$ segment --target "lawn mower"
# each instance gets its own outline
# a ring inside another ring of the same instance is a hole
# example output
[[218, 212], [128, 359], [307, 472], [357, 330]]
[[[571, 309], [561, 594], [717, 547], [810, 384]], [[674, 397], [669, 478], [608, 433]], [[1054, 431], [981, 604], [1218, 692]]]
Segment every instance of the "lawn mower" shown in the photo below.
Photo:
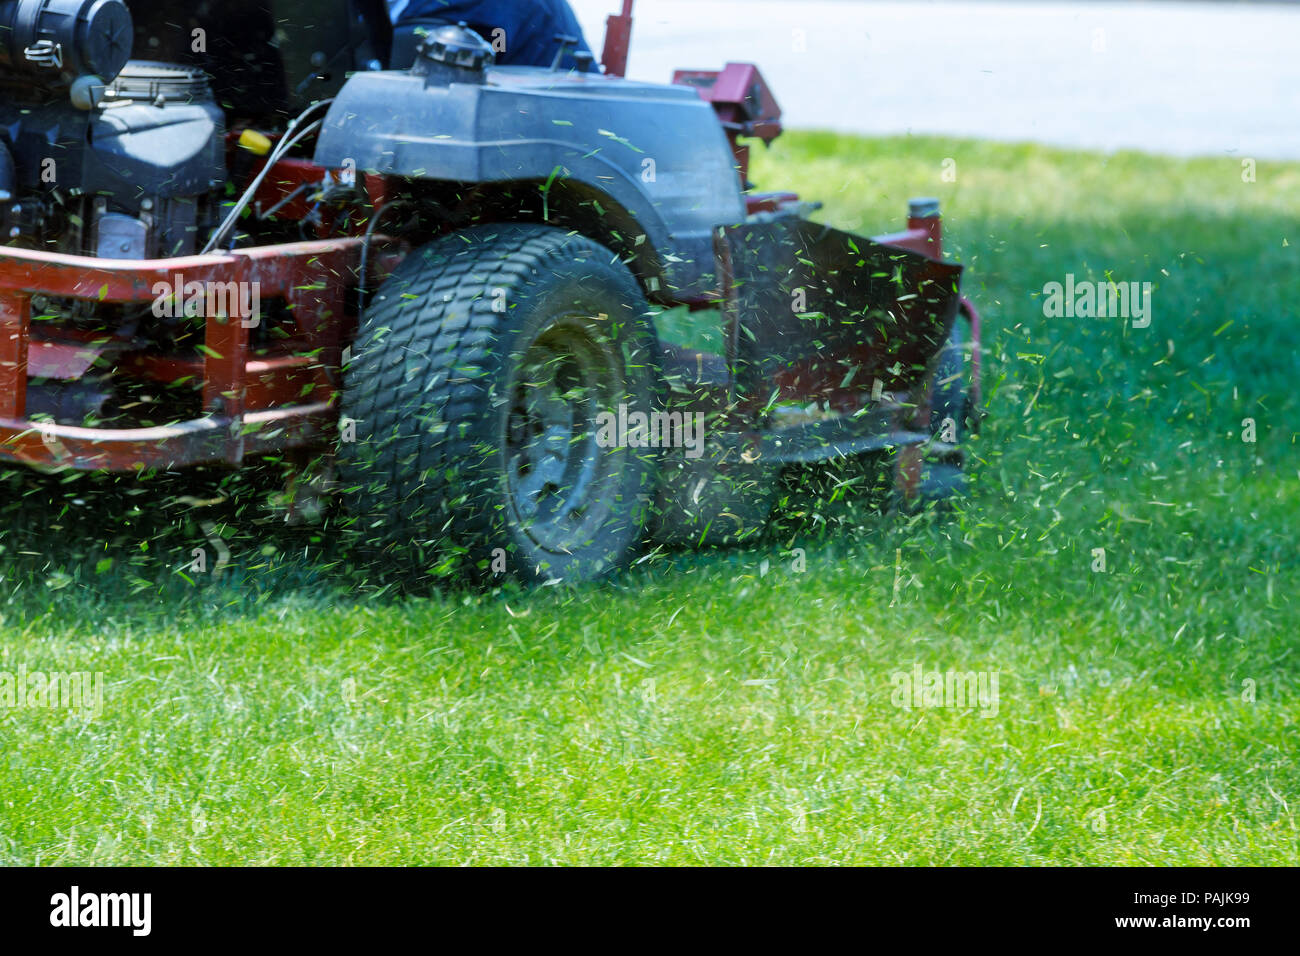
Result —
[[961, 267], [944, 260], [938, 202], [913, 200], [904, 231], [869, 239], [811, 221], [812, 203], [749, 183], [749, 146], [781, 135], [781, 110], [758, 68], [746, 64], [678, 71], [667, 85], [625, 79], [633, 2], [609, 18], [599, 67], [566, 36], [551, 66], [498, 65], [500, 44], [462, 23], [388, 23], [381, 5], [354, 0], [152, 3], [109, 0], [0, 1], [0, 453], [11, 464], [46, 469], [139, 474], [248, 466], [269, 456], [296, 464], [292, 499], [301, 504], [323, 490], [333, 504], [323, 513], [378, 560], [417, 574], [453, 564], [538, 581], [590, 579], [626, 563], [652, 542], [700, 544], [743, 540], [765, 526], [783, 468], [855, 456], [887, 456], [898, 500], [908, 505], [961, 492], [964, 442], [978, 423], [979, 315], [959, 291]]

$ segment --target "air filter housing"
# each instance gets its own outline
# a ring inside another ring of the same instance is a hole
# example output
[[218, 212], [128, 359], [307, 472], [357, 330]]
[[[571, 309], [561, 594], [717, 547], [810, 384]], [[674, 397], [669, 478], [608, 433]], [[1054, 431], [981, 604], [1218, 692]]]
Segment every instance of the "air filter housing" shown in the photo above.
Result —
[[79, 77], [94, 76], [104, 81], [112, 80], [129, 59], [133, 38], [133, 20], [123, 0], [6, 0], [0, 3], [0, 78], [18, 79], [46, 90], [68, 89]]

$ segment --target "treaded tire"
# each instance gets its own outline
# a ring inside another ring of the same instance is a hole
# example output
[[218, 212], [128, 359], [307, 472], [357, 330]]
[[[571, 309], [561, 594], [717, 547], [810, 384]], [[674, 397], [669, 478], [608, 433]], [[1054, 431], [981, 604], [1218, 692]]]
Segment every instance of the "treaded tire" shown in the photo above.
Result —
[[345, 378], [342, 424], [355, 428], [355, 441], [339, 442], [339, 483], [354, 542], [380, 565], [406, 575], [462, 575], [491, 579], [508, 572], [529, 581], [590, 580], [624, 564], [642, 543], [657, 476], [654, 450], [601, 444], [592, 416], [618, 410], [619, 403], [649, 411], [658, 397], [657, 353], [647, 304], [635, 278], [611, 251], [583, 237], [536, 224], [474, 226], [414, 251], [379, 289], [364, 315]]
[[[973, 423], [971, 403], [971, 336], [967, 319], [959, 314], [929, 376], [930, 398], [930, 433], [937, 439], [959, 447], [973, 434]], [[890, 503], [897, 510], [914, 514], [929, 505], [945, 506], [969, 493], [968, 479], [959, 461], [922, 461], [912, 492], [905, 491], [900, 469], [904, 467], [908, 455], [900, 451], [892, 456], [891, 470], [895, 481]]]
[[951, 444], [960, 444], [972, 433], [972, 426], [970, 402], [971, 374], [970, 337], [969, 324], [965, 318], [959, 315], [940, 354], [933, 379], [934, 389], [931, 405], [931, 432], [940, 437], [945, 421], [951, 421], [955, 426], [955, 439]]

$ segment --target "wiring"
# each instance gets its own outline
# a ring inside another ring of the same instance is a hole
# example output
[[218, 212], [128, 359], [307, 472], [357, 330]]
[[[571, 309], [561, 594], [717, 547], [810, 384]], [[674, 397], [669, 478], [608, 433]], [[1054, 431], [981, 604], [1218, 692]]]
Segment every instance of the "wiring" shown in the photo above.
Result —
[[296, 117], [287, 127], [284, 135], [269, 154], [263, 167], [234, 205], [221, 224], [209, 237], [201, 252], [206, 255], [219, 247], [253, 199], [269, 172], [290, 149], [302, 140], [319, 129], [324, 124], [324, 117], [300, 127], [311, 114], [332, 103], [334, 99], [326, 99], [313, 104]]
[[359, 268], [358, 307], [360, 311], [364, 310], [367, 293], [367, 276], [369, 253], [373, 235], [379, 221], [390, 210], [403, 206], [410, 205], [410, 200], [397, 199], [384, 205], [374, 212], [367, 226], [362, 245]]

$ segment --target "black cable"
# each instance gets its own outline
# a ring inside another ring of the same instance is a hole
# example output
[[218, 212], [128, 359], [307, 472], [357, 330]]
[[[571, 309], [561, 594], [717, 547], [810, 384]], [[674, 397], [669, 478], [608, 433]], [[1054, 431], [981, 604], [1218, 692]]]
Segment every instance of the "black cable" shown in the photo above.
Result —
[[326, 99], [311, 105], [290, 123], [283, 136], [270, 153], [262, 169], [250, 184], [219, 226], [212, 234], [200, 253], [207, 254], [222, 244], [227, 233], [237, 222], [238, 218], [251, 201], [264, 180], [274, 166], [291, 148], [308, 135], [319, 129], [324, 122], [324, 117], [294, 131], [312, 112], [332, 103], [333, 99]]
[[410, 200], [397, 199], [384, 205], [374, 212], [368, 225], [364, 236], [360, 260], [360, 270], [358, 292], [358, 312], [364, 312], [367, 290], [366, 286], [369, 252], [372, 237], [379, 221], [385, 213], [394, 208], [411, 204]]

